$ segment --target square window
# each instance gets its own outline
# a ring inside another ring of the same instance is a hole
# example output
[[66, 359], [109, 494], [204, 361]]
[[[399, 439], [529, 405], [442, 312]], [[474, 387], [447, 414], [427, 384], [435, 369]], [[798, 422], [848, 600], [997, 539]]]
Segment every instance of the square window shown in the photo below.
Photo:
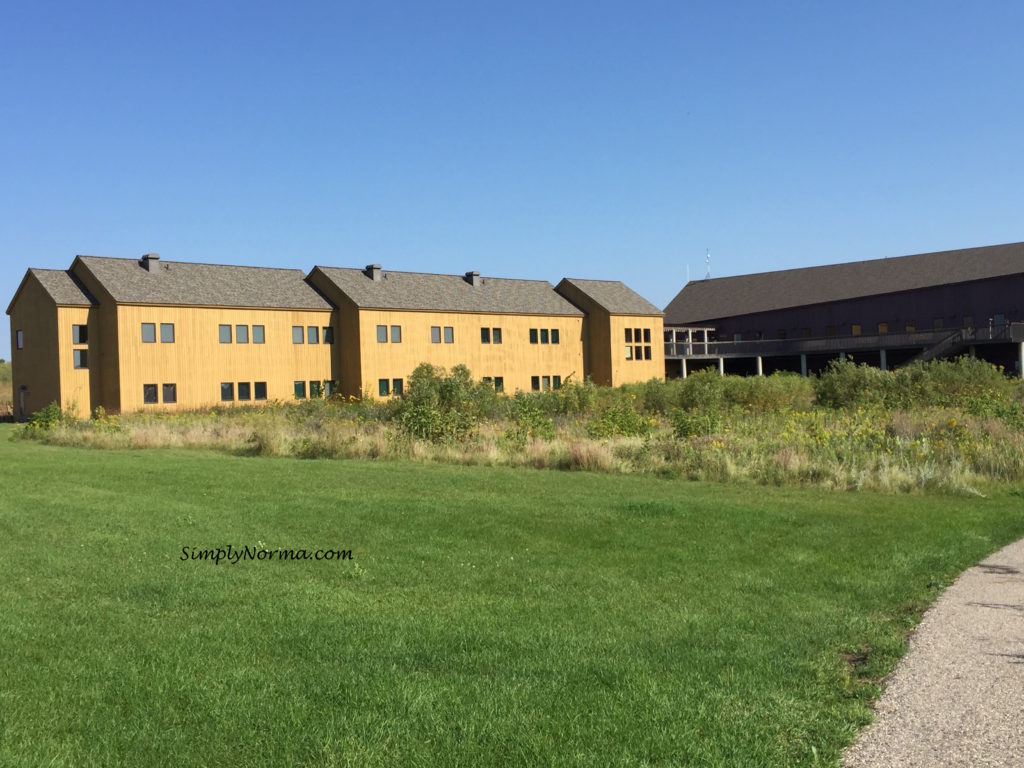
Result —
[[652, 346], [648, 345], [644, 345], [644, 360], [652, 360]]
[[226, 402], [234, 401], [234, 384], [231, 382], [221, 382], [221, 401]]
[[883, 322], [882, 323], [878, 323], [877, 327], [877, 331], [878, 335], [886, 335], [888, 332], [888, 324]]
[[404, 384], [402, 378], [397, 378], [392, 380], [392, 391], [393, 395], [398, 396], [402, 396], [404, 391]]
[[630, 345], [625, 345], [625, 360], [633, 360], [633, 347]]
[[235, 342], [239, 344], [245, 344], [249, 343], [249, 327], [246, 325], [236, 325], [235, 330]]
[[247, 401], [251, 400], [251, 386], [249, 382], [239, 382], [237, 386], [238, 398], [239, 401]]
[[391, 343], [401, 343], [402, 337], [401, 326], [396, 325], [392, 325], [390, 329], [391, 331]]
[[851, 324], [851, 336], [860, 336], [862, 332], [861, 324]]
[[162, 399], [165, 404], [172, 404], [176, 403], [176, 384], [172, 383], [166, 383], [162, 385]]
[[551, 329], [551, 344], [560, 344], [560, 338], [559, 329]]
[[262, 325], [252, 325], [252, 342], [255, 344], [265, 344], [265, 327]]
[[551, 384], [551, 380], [550, 376], [543, 376], [542, 378], [541, 387], [542, 391], [549, 391]]
[[387, 343], [388, 338], [387, 333], [387, 325], [377, 325], [376, 327], [377, 343]]
[[497, 376], [499, 377], [494, 377], [494, 384], [496, 392], [504, 392], [503, 377]]
[[307, 344], [319, 344], [319, 326], [309, 326], [307, 329]]
[[311, 398], [317, 398], [321, 397], [322, 393], [322, 381], [311, 380], [309, 383], [309, 393]]
[[306, 385], [305, 381], [295, 381], [293, 386], [294, 396], [295, 399], [305, 399], [306, 395]]
[[552, 377], [552, 383], [553, 389], [558, 390], [561, 386], [561, 377], [557, 375]]
[[154, 404], [158, 402], [158, 390], [156, 384], [143, 384], [143, 402], [146, 404]]
[[86, 344], [88, 341], [88, 330], [86, 325], [80, 325], [76, 324], [72, 326], [73, 344]]
[[448, 344], [453, 343], [453, 327], [447, 326], [444, 329], [444, 343]]
[[905, 325], [905, 333], [916, 333], [916, 324], [912, 321], [907, 321]]
[[540, 391], [540, 376], [531, 376], [531, 389], [534, 391]]
[[254, 400], [267, 400], [267, 386], [266, 382], [254, 382]]
[[292, 336], [293, 344], [304, 344], [304, 330], [302, 326], [292, 326]]
[[437, 344], [441, 343], [441, 330], [440, 326], [432, 326], [430, 330], [430, 334], [431, 342]]
[[156, 343], [156, 327], [154, 323], [141, 323], [141, 338], [143, 343]]
[[646, 343], [651, 343], [651, 329], [647, 328], [643, 328], [643, 341], [646, 345]]
[[540, 329], [539, 333], [540, 337], [540, 344], [549, 344], [549, 329]]
[[502, 330], [499, 326], [498, 328], [492, 328], [492, 344], [502, 344]]
[[486, 344], [491, 344], [491, 329], [486, 327], [481, 328], [481, 343]]
[[538, 344], [538, 330], [533, 328], [529, 329], [529, 342], [532, 344]]
[[220, 324], [218, 327], [219, 339], [219, 343], [225, 344], [227, 343], [231, 343], [232, 339], [232, 330], [230, 325], [224, 324]]
[[88, 368], [88, 363], [87, 350], [77, 350], [73, 350], [74, 369], [84, 369]]
[[378, 384], [379, 396], [383, 397], [390, 395], [390, 383], [388, 379], [381, 378], [383, 379], [379, 379]]
[[625, 343], [631, 344], [633, 340], [632, 328], [625, 328]]
[[323, 343], [329, 345], [334, 343], [334, 335], [332, 326], [322, 327], [323, 339]]
[[16, 349], [23, 349], [23, 331], [19, 329], [16, 332]]
[[174, 343], [175, 339], [175, 329], [173, 323], [160, 323], [160, 339], [161, 343]]

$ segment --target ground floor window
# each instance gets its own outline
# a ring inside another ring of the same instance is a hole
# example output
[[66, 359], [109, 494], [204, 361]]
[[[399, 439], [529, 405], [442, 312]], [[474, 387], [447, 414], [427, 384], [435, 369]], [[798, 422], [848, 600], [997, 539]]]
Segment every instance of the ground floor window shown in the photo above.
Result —
[[314, 380], [309, 381], [309, 396], [312, 398], [317, 398], [321, 397], [322, 393], [322, 382]]
[[251, 387], [249, 382], [238, 382], [238, 401], [247, 401], [251, 400]]
[[152, 384], [143, 384], [143, 402], [146, 404], [154, 404], [158, 402], [158, 391], [156, 383]]
[[221, 402], [229, 402], [234, 401], [234, 384], [231, 382], [221, 382]]
[[295, 399], [305, 399], [306, 395], [306, 385], [305, 381], [295, 381], [293, 386], [294, 396]]
[[254, 396], [255, 400], [267, 400], [267, 382], [254, 382]]
[[392, 394], [396, 396], [402, 396], [404, 391], [404, 386], [403, 379], [397, 378], [392, 380]]
[[164, 383], [162, 387], [163, 402], [166, 404], [172, 404], [176, 403], [176, 383]]
[[378, 380], [378, 388], [379, 396], [383, 397], [390, 395], [390, 383], [388, 379], [383, 378]]

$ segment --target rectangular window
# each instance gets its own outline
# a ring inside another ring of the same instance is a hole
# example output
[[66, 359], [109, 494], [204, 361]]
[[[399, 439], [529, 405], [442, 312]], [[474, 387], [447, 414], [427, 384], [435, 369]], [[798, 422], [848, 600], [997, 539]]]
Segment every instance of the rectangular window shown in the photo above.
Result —
[[292, 336], [293, 344], [304, 344], [304, 330], [302, 326], [292, 326]]
[[860, 336], [862, 332], [862, 328], [860, 324], [851, 324], [851, 336]]
[[625, 345], [625, 360], [633, 360], [633, 347], [630, 345]]
[[652, 346], [648, 345], [644, 345], [644, 360], [652, 360]]
[[234, 400], [234, 384], [231, 382], [222, 382], [220, 386], [221, 388], [221, 401], [226, 402], [230, 402]]
[[486, 376], [482, 378], [482, 382], [486, 384], [490, 384], [493, 385], [493, 381], [492, 377], [490, 377]]
[[561, 377], [557, 375], [552, 377], [552, 383], [553, 389], [558, 390], [561, 386]]
[[305, 399], [306, 395], [306, 385], [305, 381], [295, 381], [293, 386], [294, 396], [295, 399]]
[[219, 343], [224, 344], [231, 343], [232, 339], [232, 330], [230, 325], [226, 324], [220, 324], [218, 327], [219, 339]]
[[320, 381], [311, 380], [309, 383], [309, 393], [311, 398], [318, 398], [322, 396], [322, 382]]
[[86, 344], [88, 341], [88, 335], [87, 326], [75, 324], [72, 328], [73, 344]]
[[383, 379], [379, 379], [378, 384], [379, 396], [383, 397], [390, 395], [390, 383], [388, 379], [381, 378]]
[[143, 384], [143, 402], [146, 404], [156, 404], [158, 401], [158, 390], [156, 384]]
[[23, 350], [23, 331], [19, 329], [16, 332], [16, 349]]
[[560, 336], [559, 329], [551, 329], [551, 344], [560, 344]]
[[641, 328], [634, 328], [634, 343], [637, 344], [641, 342]]
[[386, 325], [376, 325], [376, 335], [378, 343], [387, 343], [388, 338]]
[[631, 344], [633, 340], [632, 328], [625, 328], [625, 341], [627, 344]]
[[538, 344], [538, 330], [532, 327], [529, 331], [529, 342], [532, 344]]
[[551, 384], [551, 380], [550, 376], [543, 376], [541, 386], [542, 391], [549, 391]]
[[176, 403], [176, 383], [166, 383], [162, 385], [162, 399], [164, 404], [172, 404]]
[[319, 344], [319, 326], [309, 326], [307, 329], [307, 340], [308, 344]]
[[430, 335], [431, 343], [437, 344], [441, 343], [441, 326], [432, 326], [430, 330]]
[[238, 398], [239, 401], [251, 401], [251, 386], [249, 382], [239, 382], [237, 386]]
[[494, 384], [496, 392], [504, 392], [503, 377], [498, 376], [494, 378]]
[[888, 323], [882, 322], [877, 324], [877, 331], [878, 335], [886, 335], [888, 332]]
[[502, 329], [499, 327], [492, 329], [492, 344], [502, 344]]
[[330, 345], [334, 343], [334, 335], [332, 326], [322, 327], [323, 337], [323, 343]]
[[402, 396], [404, 391], [404, 384], [402, 379], [398, 378], [392, 380], [392, 391], [393, 395], [398, 396]]
[[549, 344], [549, 329], [540, 329], [539, 333], [540, 335], [540, 344]]
[[79, 369], [84, 369], [88, 368], [87, 350], [81, 350], [75, 349], [73, 353], [74, 368]]
[[491, 329], [484, 326], [481, 330], [481, 344], [491, 344]]
[[401, 343], [402, 339], [402, 335], [401, 326], [396, 325], [392, 325], [390, 331], [391, 329], [391, 343]]
[[175, 329], [173, 323], [160, 323], [160, 339], [161, 343], [174, 343], [175, 339]]
[[916, 324], [912, 321], [907, 321], [905, 325], [905, 333], [916, 333]]
[[254, 383], [254, 400], [267, 400], [267, 386], [266, 382], [260, 382], [258, 381]]
[[252, 342], [255, 344], [265, 344], [265, 327], [262, 325], [252, 325]]
[[531, 376], [531, 389], [534, 391], [540, 391], [540, 376]]
[[154, 323], [141, 323], [141, 338], [143, 343], [156, 343], [156, 327]]
[[236, 325], [235, 330], [235, 342], [239, 344], [245, 344], [249, 343], [249, 327], [246, 325]]
[[643, 331], [643, 343], [651, 343], [651, 329], [645, 328]]
[[449, 344], [453, 343], [453, 327], [447, 326], [444, 329], [444, 343]]

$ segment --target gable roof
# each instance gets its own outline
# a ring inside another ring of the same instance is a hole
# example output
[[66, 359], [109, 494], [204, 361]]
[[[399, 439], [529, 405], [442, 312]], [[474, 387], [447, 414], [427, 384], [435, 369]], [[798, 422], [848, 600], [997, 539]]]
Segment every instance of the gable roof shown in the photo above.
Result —
[[7, 309], [7, 314], [10, 314], [15, 303], [30, 275], [35, 278], [57, 306], [91, 306], [96, 303], [88, 292], [69, 271], [48, 269], [31, 268], [27, 271]]
[[303, 270], [195, 263], [159, 260], [152, 273], [144, 267], [141, 260], [121, 258], [78, 256], [72, 266], [83, 265], [108, 292], [117, 303], [138, 304], [301, 309], [328, 310], [332, 307], [318, 292], [305, 282]]
[[1024, 242], [813, 267], [688, 282], [665, 309], [665, 324], [694, 324], [722, 318], [940, 286], [1024, 273]]
[[317, 267], [312, 271], [321, 273], [359, 308], [520, 314], [582, 316], [582, 312], [554, 290], [548, 281], [481, 277], [478, 285], [472, 285], [462, 276], [381, 270], [380, 279], [375, 281], [363, 270], [351, 268]]
[[564, 278], [558, 285], [567, 284], [573, 286], [611, 314], [624, 315], [662, 315], [661, 310], [620, 281], [598, 280], [571, 278]]

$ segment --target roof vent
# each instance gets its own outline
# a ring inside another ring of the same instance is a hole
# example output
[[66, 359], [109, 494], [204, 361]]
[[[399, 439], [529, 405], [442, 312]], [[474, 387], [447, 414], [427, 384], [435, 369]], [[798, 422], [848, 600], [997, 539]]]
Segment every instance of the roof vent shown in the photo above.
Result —
[[471, 285], [475, 287], [480, 285], [482, 281], [481, 280], [480, 273], [477, 271], [469, 271], [465, 273], [464, 279]]
[[159, 255], [158, 253], [148, 253], [143, 255], [141, 260], [143, 268], [150, 272], [156, 272], [158, 267]]
[[377, 282], [381, 280], [382, 274], [382, 269], [380, 264], [370, 264], [365, 267], [364, 273], [374, 281]]

